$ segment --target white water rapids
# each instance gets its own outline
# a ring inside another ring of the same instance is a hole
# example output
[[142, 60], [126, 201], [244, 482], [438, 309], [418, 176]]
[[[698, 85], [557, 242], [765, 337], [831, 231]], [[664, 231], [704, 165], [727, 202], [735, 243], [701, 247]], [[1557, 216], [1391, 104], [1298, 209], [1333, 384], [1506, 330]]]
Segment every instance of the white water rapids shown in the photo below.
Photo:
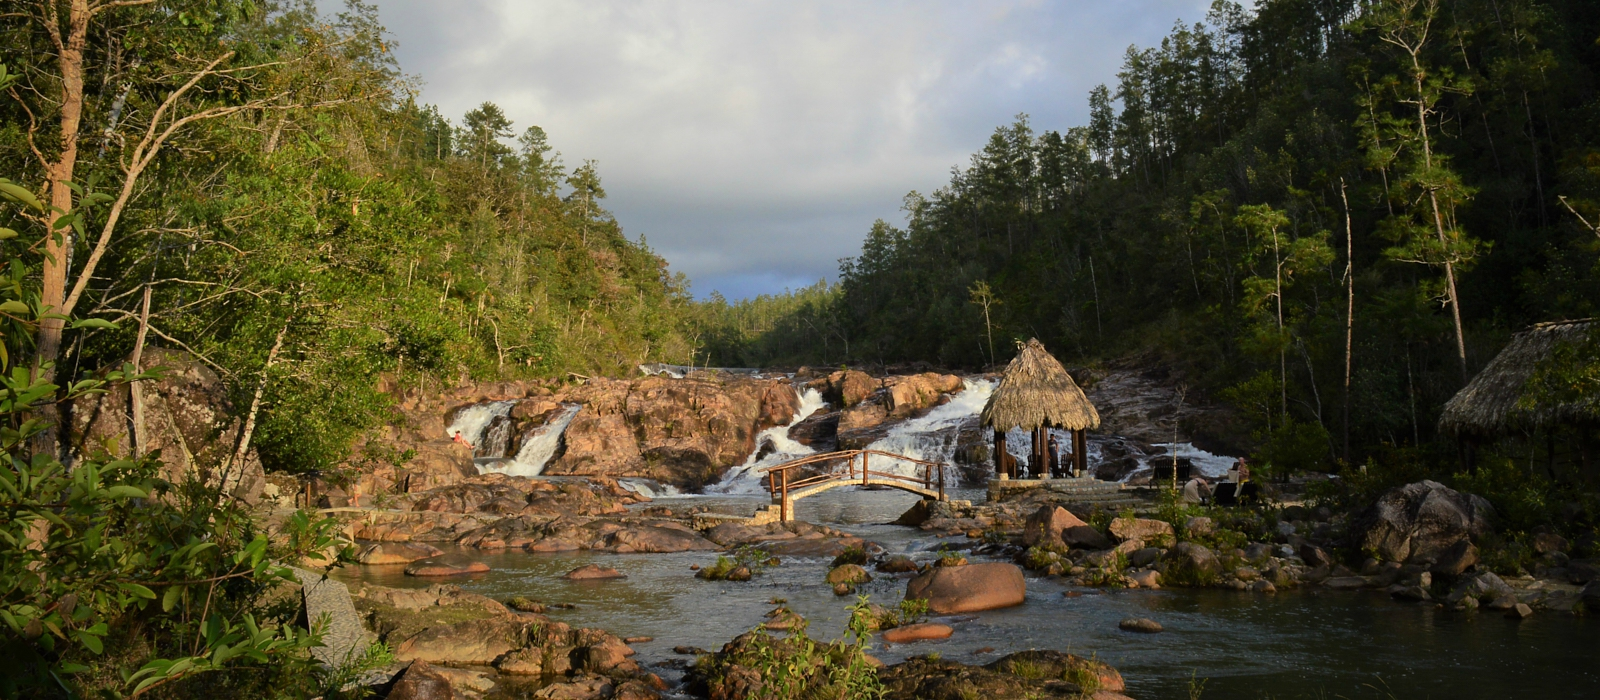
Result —
[[487, 427], [496, 418], [508, 416], [517, 401], [506, 400], [482, 403], [464, 407], [457, 412], [454, 419], [446, 431], [446, 437], [453, 437], [459, 433], [475, 450], [482, 446]]
[[[826, 405], [820, 393], [812, 388], [799, 392], [801, 404], [793, 419], [787, 424], [766, 429], [756, 436], [755, 449], [743, 464], [730, 468], [720, 482], [706, 488], [707, 493], [728, 494], [765, 494], [766, 490], [762, 483], [762, 469], [815, 453], [814, 449], [789, 438], [788, 434], [790, 427], [808, 417]], [[763, 445], [770, 442], [773, 450], [758, 459]]]

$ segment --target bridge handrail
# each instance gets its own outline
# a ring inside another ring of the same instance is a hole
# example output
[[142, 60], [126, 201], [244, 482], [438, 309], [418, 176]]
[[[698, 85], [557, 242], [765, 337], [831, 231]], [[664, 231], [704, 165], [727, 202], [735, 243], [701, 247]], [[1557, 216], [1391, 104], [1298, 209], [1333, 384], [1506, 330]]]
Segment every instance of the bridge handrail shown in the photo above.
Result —
[[856, 449], [839, 451], [809, 456], [761, 469], [761, 473], [769, 474], [814, 463], [850, 459], [862, 454], [883, 456], [926, 466], [943, 466], [943, 463], [909, 457], [900, 454], [870, 449]]

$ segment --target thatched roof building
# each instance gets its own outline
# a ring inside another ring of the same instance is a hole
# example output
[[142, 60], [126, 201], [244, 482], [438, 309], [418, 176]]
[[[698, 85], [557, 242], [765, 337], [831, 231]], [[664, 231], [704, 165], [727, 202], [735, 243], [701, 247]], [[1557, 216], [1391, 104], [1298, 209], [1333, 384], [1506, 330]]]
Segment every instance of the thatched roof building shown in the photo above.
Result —
[[1543, 361], [1548, 359], [1560, 343], [1584, 343], [1595, 324], [1594, 319], [1537, 324], [1515, 335], [1510, 342], [1477, 376], [1445, 405], [1439, 423], [1440, 432], [1466, 437], [1485, 437], [1564, 424], [1600, 423], [1600, 400], [1566, 403], [1529, 409], [1520, 405], [1529, 380]]
[[981, 415], [981, 424], [1003, 431], [1019, 428], [1030, 430], [1045, 426], [1077, 431], [1099, 428], [1100, 418], [1097, 411], [1061, 364], [1044, 347], [1037, 339], [1030, 339], [1006, 368], [999, 384], [993, 391]]

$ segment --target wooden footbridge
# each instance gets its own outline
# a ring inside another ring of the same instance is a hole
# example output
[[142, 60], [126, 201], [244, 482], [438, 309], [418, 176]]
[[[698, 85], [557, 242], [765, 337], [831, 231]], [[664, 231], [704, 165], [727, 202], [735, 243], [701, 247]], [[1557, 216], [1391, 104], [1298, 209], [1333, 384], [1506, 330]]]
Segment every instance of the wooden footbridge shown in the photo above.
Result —
[[[794, 502], [840, 486], [885, 486], [917, 494], [925, 499], [947, 501], [943, 464], [878, 450], [847, 450], [809, 456], [764, 469], [768, 490], [779, 509], [781, 521], [792, 521], [794, 517]], [[872, 469], [871, 464], [886, 464], [892, 461], [915, 464], [919, 475], [908, 475]], [[807, 474], [818, 469], [821, 473]]]

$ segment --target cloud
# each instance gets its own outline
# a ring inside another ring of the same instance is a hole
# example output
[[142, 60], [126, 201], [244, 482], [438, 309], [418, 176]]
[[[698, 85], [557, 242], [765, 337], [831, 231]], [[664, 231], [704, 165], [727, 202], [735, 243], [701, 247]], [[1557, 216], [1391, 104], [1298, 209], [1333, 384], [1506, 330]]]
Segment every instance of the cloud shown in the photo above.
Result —
[[570, 164], [595, 159], [610, 197], [606, 202], [630, 235], [642, 236], [677, 269], [691, 276], [697, 296], [719, 289], [731, 298], [774, 292], [836, 274], [838, 258], [853, 255], [874, 218], [901, 221], [900, 201], [908, 190], [931, 191], [947, 182], [951, 166], [964, 165], [993, 129], [1026, 111], [1038, 129], [1061, 129], [1086, 122], [1086, 92], [1097, 83], [1112, 83], [1127, 46], [1158, 43], [1176, 20], [1201, 20], [1209, 0], [1151, 0], [1144, 2], [642, 2], [475, 0], [449, 2], [379, 1], [381, 19], [398, 40], [402, 69], [426, 81], [420, 98], [457, 117], [485, 100], [500, 104], [520, 128], [538, 123]]

